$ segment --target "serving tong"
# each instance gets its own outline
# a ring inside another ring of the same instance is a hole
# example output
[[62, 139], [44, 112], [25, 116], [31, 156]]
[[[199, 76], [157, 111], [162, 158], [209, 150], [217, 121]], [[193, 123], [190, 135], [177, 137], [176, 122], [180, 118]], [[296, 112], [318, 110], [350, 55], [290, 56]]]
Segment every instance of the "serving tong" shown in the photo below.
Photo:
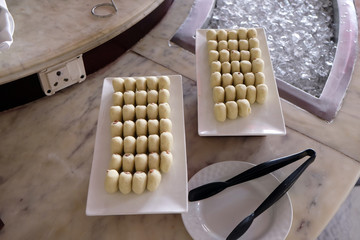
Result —
[[252, 223], [254, 219], [266, 210], [281, 198], [292, 186], [299, 177], [305, 170], [316, 158], [316, 152], [310, 148], [295, 154], [269, 161], [262, 163], [247, 170], [223, 182], [214, 182], [202, 185], [190, 191], [188, 197], [188, 201], [198, 201], [212, 196], [220, 192], [229, 187], [258, 178], [281, 168], [307, 156], [310, 157], [284, 180], [261, 204], [257, 209], [237, 225], [227, 238], [228, 240], [237, 239], [241, 237], [245, 233]]

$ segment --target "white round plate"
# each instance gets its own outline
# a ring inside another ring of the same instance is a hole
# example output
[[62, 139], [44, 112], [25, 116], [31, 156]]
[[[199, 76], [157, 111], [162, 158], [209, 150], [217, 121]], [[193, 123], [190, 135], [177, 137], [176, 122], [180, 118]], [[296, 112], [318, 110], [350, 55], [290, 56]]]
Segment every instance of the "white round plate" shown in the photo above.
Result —
[[[280, 183], [271, 173], [267, 175], [229, 188], [209, 198], [199, 201], [193, 202], [189, 202], [189, 212], [181, 214], [185, 227], [194, 240], [225, 239], [230, 233], [243, 219], [254, 211]], [[293, 214], [290, 197], [287, 193], [276, 203], [255, 219], [250, 227], [241, 239], [254, 239], [259, 240], [263, 239], [270, 240], [275, 240], [285, 239], [291, 227]], [[224, 181], [254, 166], [254, 165], [246, 162], [234, 161], [227, 161], [213, 164], [204, 168], [195, 174], [189, 181], [189, 190], [207, 183], [217, 181]]]

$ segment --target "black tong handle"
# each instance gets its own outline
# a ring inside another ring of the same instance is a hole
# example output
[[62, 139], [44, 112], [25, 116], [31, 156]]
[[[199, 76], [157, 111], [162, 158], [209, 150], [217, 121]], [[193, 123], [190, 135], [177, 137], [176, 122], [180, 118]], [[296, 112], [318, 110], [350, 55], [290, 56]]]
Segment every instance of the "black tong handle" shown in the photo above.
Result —
[[224, 182], [214, 182], [203, 185], [191, 190], [189, 193], [188, 198], [189, 201], [196, 201], [204, 199], [214, 195], [222, 191], [228, 187], [248, 181], [265, 175], [279, 169], [300, 159], [306, 156], [311, 156], [311, 157], [316, 155], [315, 151], [311, 149], [308, 149], [301, 152], [291, 155], [273, 160], [262, 163], [247, 170], [231, 178]]
[[247, 230], [250, 226], [254, 219], [266, 210], [276, 202], [292, 187], [295, 182], [299, 177], [311, 163], [315, 160], [316, 154], [312, 149], [309, 153], [310, 153], [310, 158], [299, 167], [291, 174], [271, 193], [253, 213], [240, 222], [230, 234], [227, 238], [227, 240], [237, 239], [243, 235]]

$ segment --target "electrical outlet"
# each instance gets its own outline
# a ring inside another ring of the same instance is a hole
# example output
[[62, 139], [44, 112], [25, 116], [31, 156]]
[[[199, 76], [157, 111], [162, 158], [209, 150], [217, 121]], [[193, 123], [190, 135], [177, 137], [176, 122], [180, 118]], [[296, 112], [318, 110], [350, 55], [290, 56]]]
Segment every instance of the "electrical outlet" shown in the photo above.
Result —
[[84, 66], [82, 58], [82, 55], [77, 57], [56, 65], [48, 68], [38, 73], [41, 84], [43, 90], [46, 95], [52, 95], [56, 92], [67, 87], [76, 83], [80, 83], [86, 79], [86, 75]]

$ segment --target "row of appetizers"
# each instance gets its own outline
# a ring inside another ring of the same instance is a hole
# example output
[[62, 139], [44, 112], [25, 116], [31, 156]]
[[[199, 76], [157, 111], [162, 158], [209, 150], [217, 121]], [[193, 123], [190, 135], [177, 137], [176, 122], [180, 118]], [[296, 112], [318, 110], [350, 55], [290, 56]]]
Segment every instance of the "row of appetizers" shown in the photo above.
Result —
[[140, 136], [144, 135], [146, 136], [154, 134], [158, 135], [164, 132], [172, 132], [172, 124], [171, 119], [163, 118], [159, 120], [155, 119], [151, 119], [147, 120], [143, 119], [137, 119], [135, 122], [131, 120], [127, 120], [123, 123], [120, 121], [114, 121], [111, 125], [111, 133], [112, 137], [118, 136], [122, 137], [131, 136]]
[[173, 156], [171, 152], [167, 151], [163, 151], [159, 154], [158, 152], [152, 152], [148, 154], [143, 153], [137, 154], [133, 154], [129, 153], [121, 155], [122, 154], [112, 154], [111, 161], [110, 159], [109, 169], [113, 169], [119, 172], [128, 172], [133, 173], [137, 171], [141, 171], [145, 172], [150, 169], [155, 169], [164, 173], [168, 172], [172, 164], [173, 160]]
[[133, 104], [127, 104], [122, 106], [111, 106], [110, 109], [110, 119], [112, 122], [117, 121], [124, 121], [124, 122], [128, 120], [134, 121], [136, 119], [158, 119], [169, 118], [169, 117], [171, 113], [171, 108], [169, 104], [170, 103], [160, 103], [162, 104], [149, 103], [151, 104], [134, 106]]
[[221, 86], [217, 86], [213, 87], [213, 99], [214, 103], [224, 103], [230, 101], [236, 101], [240, 99], [246, 99], [248, 100], [250, 104], [252, 104], [256, 102], [262, 105], [265, 101], [268, 93], [268, 88], [266, 84], [260, 84], [255, 87], [255, 86], [251, 85], [247, 86], [243, 84], [238, 84], [234, 87], [233, 85], [229, 85], [225, 87], [225, 88]]
[[169, 90], [165, 89], [160, 89], [159, 91], [155, 90], [139, 90], [133, 91], [131, 90], [123, 92], [118, 91], [113, 93], [113, 105], [117, 106], [121, 106], [129, 104], [136, 105], [145, 105], [153, 103], [157, 104], [166, 103], [167, 103], [170, 96]]
[[162, 178], [161, 174], [158, 170], [154, 169], [149, 170], [147, 174], [141, 171], [138, 171], [133, 174], [129, 172], [124, 171], [120, 173], [118, 171], [111, 169], [113, 170], [107, 170], [105, 181], [105, 190], [109, 193], [114, 193], [119, 191], [123, 194], [127, 194], [131, 192], [138, 194], [142, 194], [146, 189], [151, 192], [156, 190], [160, 183]]
[[219, 41], [226, 40], [224, 41], [231, 40], [244, 40], [254, 38], [258, 37], [257, 36], [257, 30], [254, 28], [246, 28], [240, 27], [242, 28], [229, 30], [221, 29], [217, 30], [213, 29], [209, 29], [206, 33], [206, 36], [207, 40], [215, 40], [219, 42]]
[[137, 91], [158, 90], [165, 89], [169, 90], [170, 88], [170, 78], [167, 76], [151, 76], [147, 77], [128, 77], [124, 78], [118, 77], [112, 78], [112, 83], [114, 91], [115, 92], [119, 92], [134, 91], [139, 90]]
[[172, 133], [168, 132], [164, 132], [160, 134], [160, 136], [156, 134], [152, 134], [148, 136], [142, 135], [137, 137], [131, 136], [127, 136], [123, 138], [119, 136], [113, 137], [111, 140], [111, 148], [112, 154], [118, 154], [129, 153], [133, 154], [140, 153], [146, 153], [167, 151], [171, 151], [173, 146], [173, 138]]

